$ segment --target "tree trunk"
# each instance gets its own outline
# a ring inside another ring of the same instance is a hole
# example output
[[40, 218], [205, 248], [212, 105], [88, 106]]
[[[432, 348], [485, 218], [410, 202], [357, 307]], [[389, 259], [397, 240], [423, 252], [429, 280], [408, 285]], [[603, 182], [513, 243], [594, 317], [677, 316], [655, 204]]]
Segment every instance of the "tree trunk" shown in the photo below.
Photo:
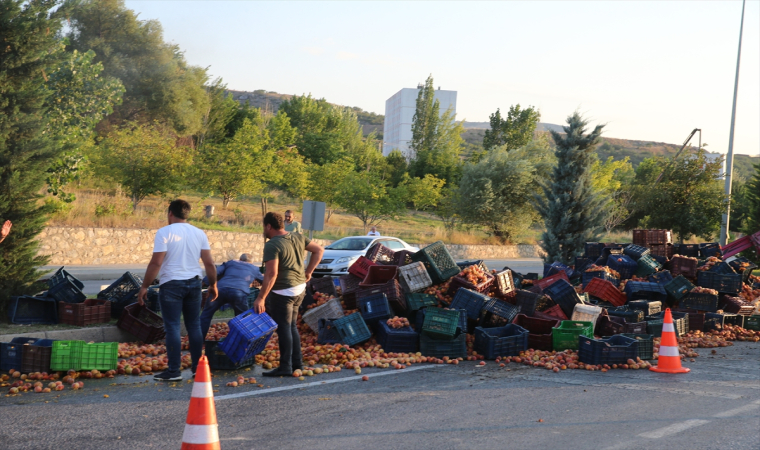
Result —
[[267, 204], [268, 202], [266, 198], [262, 197], [261, 200], [262, 219], [263, 221], [263, 217], [266, 215], [268, 206]]
[[225, 209], [226, 210], [229, 203], [231, 199], [231, 197], [227, 195], [224, 195], [223, 198], [223, 209]]
[[328, 208], [326, 214], [327, 214], [325, 223], [329, 223], [330, 219], [332, 216], [334, 212], [335, 211], [331, 208], [329, 210]]

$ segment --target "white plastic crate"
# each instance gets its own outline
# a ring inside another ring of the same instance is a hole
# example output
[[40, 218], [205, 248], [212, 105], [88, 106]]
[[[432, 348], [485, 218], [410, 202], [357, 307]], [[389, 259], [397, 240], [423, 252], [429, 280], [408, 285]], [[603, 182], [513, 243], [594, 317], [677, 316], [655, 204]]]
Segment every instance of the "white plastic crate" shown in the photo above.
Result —
[[309, 310], [302, 314], [302, 318], [307, 325], [317, 334], [319, 331], [318, 323], [320, 318], [329, 319], [344, 318], [344, 313], [341, 305], [339, 299], [333, 298], [324, 304]]
[[432, 286], [432, 281], [423, 263], [421, 262], [415, 262], [398, 268], [398, 279], [401, 286], [404, 291], [410, 293], [421, 291], [428, 287]]
[[574, 308], [571, 320], [573, 321], [592, 322], [596, 327], [597, 320], [602, 312], [602, 308], [597, 306], [580, 304], [576, 304]]

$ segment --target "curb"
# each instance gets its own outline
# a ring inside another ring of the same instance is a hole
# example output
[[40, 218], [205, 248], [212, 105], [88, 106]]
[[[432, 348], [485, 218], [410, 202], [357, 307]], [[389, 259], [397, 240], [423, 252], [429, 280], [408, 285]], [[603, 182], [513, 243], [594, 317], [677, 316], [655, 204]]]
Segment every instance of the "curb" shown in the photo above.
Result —
[[[0, 342], [8, 342], [17, 337], [59, 340], [82, 340], [88, 342], [135, 342], [134, 336], [114, 326], [103, 326], [101, 327], [93, 327], [73, 329], [44, 331], [18, 334], [8, 334], [0, 335]], [[225, 318], [221, 319], [212, 319], [211, 325], [222, 322], [228, 322], [231, 318]], [[186, 335], [184, 323], [181, 323], [181, 335]]]

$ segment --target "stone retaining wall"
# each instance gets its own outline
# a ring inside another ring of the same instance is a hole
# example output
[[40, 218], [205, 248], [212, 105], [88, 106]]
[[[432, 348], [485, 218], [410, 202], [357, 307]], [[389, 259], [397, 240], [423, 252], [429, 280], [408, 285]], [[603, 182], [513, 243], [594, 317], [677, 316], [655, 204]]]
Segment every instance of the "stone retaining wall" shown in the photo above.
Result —
[[[99, 265], [122, 264], [147, 264], [151, 257], [156, 230], [71, 227], [49, 227], [39, 235], [40, 247], [39, 253], [50, 257], [50, 265]], [[237, 258], [242, 253], [251, 253], [256, 261], [260, 261], [264, 244], [262, 235], [258, 234], [217, 231], [206, 231], [215, 261], [219, 262]], [[507, 259], [540, 257], [540, 247], [533, 245], [512, 245], [504, 246], [482, 245], [447, 245], [454, 259]], [[314, 240], [321, 245], [327, 245], [332, 241]]]

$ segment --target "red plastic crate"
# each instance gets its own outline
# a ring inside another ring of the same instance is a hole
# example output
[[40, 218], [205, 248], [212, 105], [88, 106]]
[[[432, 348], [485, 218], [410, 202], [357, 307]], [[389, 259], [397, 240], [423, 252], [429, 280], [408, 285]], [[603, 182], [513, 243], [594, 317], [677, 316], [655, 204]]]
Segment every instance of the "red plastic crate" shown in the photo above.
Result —
[[542, 290], [544, 290], [551, 285], [560, 279], [562, 279], [569, 282], [569, 279], [565, 271], [561, 271], [555, 274], [541, 279], [534, 282], [534, 286], [538, 287]]
[[367, 274], [364, 279], [358, 286], [367, 287], [382, 285], [397, 278], [398, 272], [398, 266], [382, 265], [373, 265], [368, 268]]
[[694, 279], [697, 277], [697, 270], [698, 260], [680, 256], [674, 256], [670, 262], [670, 272], [674, 278], [680, 275], [682, 275], [687, 278]]
[[627, 301], [627, 297], [625, 293], [619, 291], [619, 289], [612, 283], [606, 280], [599, 278], [592, 278], [586, 287], [584, 291], [590, 295], [610, 303], [615, 306], [623, 306]]
[[89, 299], [77, 304], [60, 302], [58, 315], [59, 322], [76, 326], [85, 326], [97, 323], [108, 323], [111, 319], [111, 302], [107, 300]]
[[145, 306], [138, 303], [125, 306], [117, 323], [117, 327], [135, 336], [138, 340], [146, 343], [150, 343], [165, 337], [165, 332], [162, 318]]
[[365, 278], [368, 272], [369, 267], [377, 265], [365, 257], [364, 256], [360, 256], [355, 263], [350, 266], [348, 270], [349, 273], [363, 279]]
[[449, 285], [448, 294], [453, 297], [460, 288], [469, 289], [481, 293], [488, 293], [496, 278], [490, 273], [485, 273], [487, 280], [477, 286], [469, 282], [463, 277], [458, 275], [452, 278]]
[[539, 318], [550, 320], [558, 319], [563, 320], [569, 320], [565, 313], [559, 305], [555, 305], [543, 311], [537, 311], [534, 313], [534, 317]]

